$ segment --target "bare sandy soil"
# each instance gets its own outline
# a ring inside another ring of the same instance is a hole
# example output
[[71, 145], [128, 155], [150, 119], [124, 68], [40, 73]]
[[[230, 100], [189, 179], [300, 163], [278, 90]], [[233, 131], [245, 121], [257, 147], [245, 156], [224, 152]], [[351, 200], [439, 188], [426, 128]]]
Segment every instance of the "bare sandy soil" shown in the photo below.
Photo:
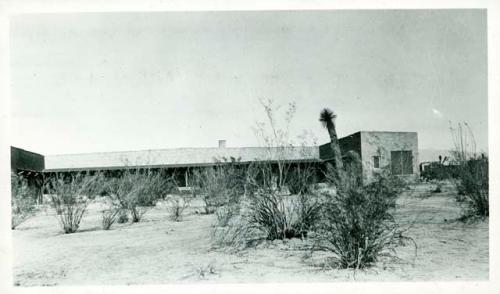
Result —
[[311, 254], [301, 249], [303, 240], [278, 241], [262, 244], [255, 248], [233, 253], [212, 249], [210, 237], [214, 216], [194, 213], [202, 208], [194, 206], [188, 211], [182, 222], [169, 221], [166, 207], [158, 206], [147, 213], [142, 222], [134, 224], [115, 224], [110, 231], [101, 231], [99, 207], [93, 206], [83, 220], [80, 231], [73, 234], [63, 234], [56, 219], [51, 211], [42, 212], [13, 231], [14, 265], [13, 271], [15, 286], [68, 285], [151, 284], [198, 282], [272, 282], [369, 281], [488, 280], [488, 220], [465, 224], [455, 220], [460, 214], [460, 208], [450, 195], [453, 191], [451, 187], [446, 187], [442, 193], [430, 194], [431, 186], [422, 184], [414, 187], [399, 198], [397, 219], [412, 226], [408, 233], [418, 244], [417, 254], [415, 258], [415, 247], [409, 244], [398, 249], [398, 255], [402, 261], [383, 260], [370, 269], [356, 271], [352, 270], [334, 269], [324, 266], [326, 254], [317, 253]]

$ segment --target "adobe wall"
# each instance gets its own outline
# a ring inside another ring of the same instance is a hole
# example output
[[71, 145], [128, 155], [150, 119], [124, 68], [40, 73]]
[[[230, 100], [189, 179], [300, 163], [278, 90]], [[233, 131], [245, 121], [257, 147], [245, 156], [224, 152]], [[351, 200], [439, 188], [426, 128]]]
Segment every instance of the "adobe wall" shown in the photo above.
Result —
[[[398, 151], [405, 150], [412, 151], [412, 160], [413, 174], [405, 177], [410, 178], [417, 178], [419, 175], [418, 144], [418, 136], [416, 132], [361, 132], [361, 154], [363, 165], [363, 174], [365, 178], [369, 179], [373, 178], [374, 173], [383, 169], [384, 168], [391, 168], [391, 151]], [[380, 168], [374, 168], [373, 156], [380, 156]]]

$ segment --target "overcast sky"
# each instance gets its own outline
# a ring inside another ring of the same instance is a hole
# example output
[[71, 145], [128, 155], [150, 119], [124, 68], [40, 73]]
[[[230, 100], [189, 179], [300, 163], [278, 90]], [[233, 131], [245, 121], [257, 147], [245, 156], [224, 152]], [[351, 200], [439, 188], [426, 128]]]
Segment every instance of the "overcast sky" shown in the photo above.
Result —
[[328, 106], [338, 114], [337, 131], [341, 137], [360, 130], [398, 131], [418, 131], [420, 148], [446, 149], [452, 145], [448, 122], [467, 121], [473, 129], [479, 150], [487, 151], [487, 60], [486, 15], [484, 11], [437, 10], [430, 11], [199, 12], [18, 15], [11, 20], [11, 131], [12, 145], [44, 154], [187, 147], [217, 146], [217, 139], [226, 139], [228, 147], [255, 146], [259, 144], [252, 129], [256, 121], [265, 120], [259, 99], [274, 99], [280, 106], [295, 101], [298, 109], [291, 129], [293, 137], [308, 129], [317, 137], [320, 144], [328, 141], [328, 134], [318, 122], [319, 111]]

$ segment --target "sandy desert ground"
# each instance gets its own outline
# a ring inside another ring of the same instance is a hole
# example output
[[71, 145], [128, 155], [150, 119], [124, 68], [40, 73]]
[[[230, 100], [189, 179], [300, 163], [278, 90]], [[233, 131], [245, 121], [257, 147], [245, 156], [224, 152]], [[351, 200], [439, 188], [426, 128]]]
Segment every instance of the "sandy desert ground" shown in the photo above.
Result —
[[192, 206], [181, 223], [170, 221], [165, 207], [158, 206], [147, 213], [142, 222], [134, 224], [115, 224], [110, 231], [103, 231], [100, 226], [100, 215], [98, 207], [91, 206], [81, 225], [80, 231], [73, 234], [63, 234], [51, 210], [39, 214], [12, 231], [14, 256], [13, 265], [14, 282], [17, 286], [159, 284], [166, 283], [263, 282], [378, 281], [415, 281], [488, 280], [488, 220], [466, 223], [455, 220], [460, 216], [460, 206], [450, 197], [454, 192], [452, 186], [446, 186], [442, 193], [431, 194], [432, 185], [421, 184], [415, 186], [399, 198], [397, 218], [404, 223], [413, 224], [408, 233], [418, 243], [417, 256], [413, 246], [407, 245], [398, 249], [399, 262], [383, 260], [370, 269], [355, 271], [325, 267], [325, 254], [311, 254], [303, 249], [303, 241], [299, 239], [263, 243], [255, 248], [234, 252], [212, 248], [210, 233], [215, 216], [194, 213], [201, 207]]

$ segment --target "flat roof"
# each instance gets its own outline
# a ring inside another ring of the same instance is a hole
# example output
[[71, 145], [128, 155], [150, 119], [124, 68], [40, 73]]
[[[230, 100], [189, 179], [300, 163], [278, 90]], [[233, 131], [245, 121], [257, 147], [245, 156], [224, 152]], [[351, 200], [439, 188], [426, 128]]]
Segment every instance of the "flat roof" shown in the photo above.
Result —
[[198, 166], [207, 166], [216, 164], [218, 160], [234, 158], [242, 163], [260, 161], [272, 161], [307, 162], [320, 161], [318, 147], [314, 146], [306, 146], [304, 147], [287, 147], [277, 148], [257, 147], [225, 148], [187, 148], [165, 149], [133, 151], [89, 153], [75, 154], [51, 155], [45, 156], [45, 167], [44, 171], [49, 172], [86, 170], [107, 170], [129, 168], [147, 167], [160, 168], [168, 168]]

